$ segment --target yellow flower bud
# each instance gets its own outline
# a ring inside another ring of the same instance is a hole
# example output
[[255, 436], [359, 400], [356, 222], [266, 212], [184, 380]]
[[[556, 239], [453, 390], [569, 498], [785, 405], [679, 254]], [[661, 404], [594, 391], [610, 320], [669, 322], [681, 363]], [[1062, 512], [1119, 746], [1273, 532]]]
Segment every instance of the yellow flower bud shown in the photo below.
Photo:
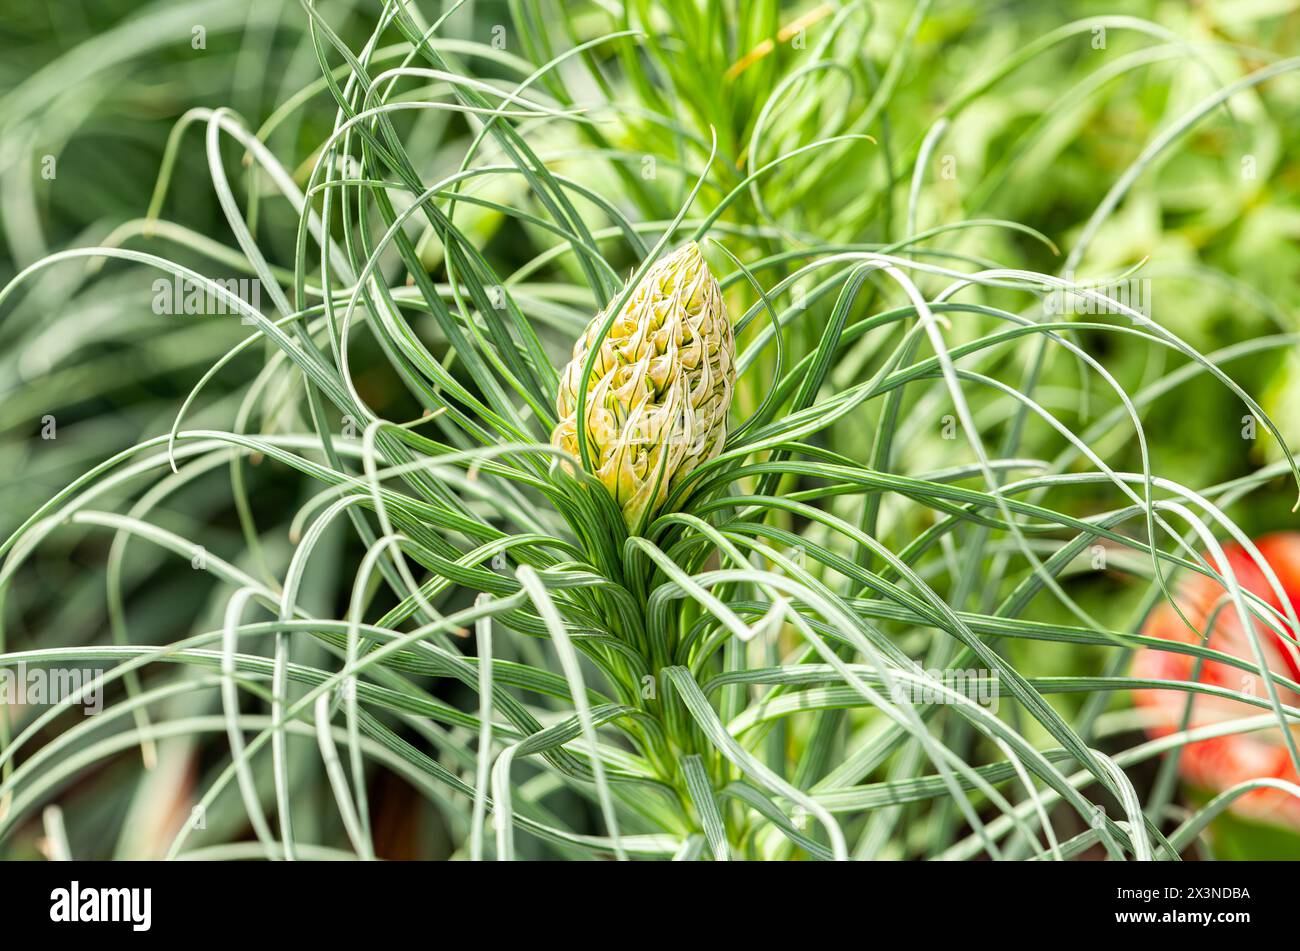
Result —
[[[718, 283], [707, 266], [695, 241], [655, 263], [639, 284], [600, 345], [586, 389], [584, 412], [588, 451], [597, 476], [619, 505], [629, 530], [636, 532], [663, 505], [670, 491], [700, 464], [716, 456], [723, 448], [735, 374], [734, 339]], [[574, 346], [573, 355], [562, 376], [557, 401], [559, 421], [551, 442], [577, 457], [577, 396], [587, 358], [608, 315], [607, 311], [597, 315]]]

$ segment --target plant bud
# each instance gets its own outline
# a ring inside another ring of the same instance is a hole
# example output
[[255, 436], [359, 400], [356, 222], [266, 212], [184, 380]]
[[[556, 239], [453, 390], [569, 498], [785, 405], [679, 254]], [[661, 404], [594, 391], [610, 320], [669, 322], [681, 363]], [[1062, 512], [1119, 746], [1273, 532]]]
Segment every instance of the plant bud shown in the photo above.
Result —
[[[716, 456], [723, 448], [735, 374], [734, 340], [718, 283], [709, 270], [695, 241], [689, 243], [655, 264], [639, 284], [600, 345], [586, 389], [584, 412], [588, 451], [596, 475], [619, 505], [630, 532], [639, 532], [664, 503], [670, 491], [700, 464]], [[560, 384], [556, 407], [560, 420], [551, 438], [554, 445], [580, 458], [577, 435], [577, 396], [587, 358], [608, 315], [607, 311], [596, 316], [576, 343]]]

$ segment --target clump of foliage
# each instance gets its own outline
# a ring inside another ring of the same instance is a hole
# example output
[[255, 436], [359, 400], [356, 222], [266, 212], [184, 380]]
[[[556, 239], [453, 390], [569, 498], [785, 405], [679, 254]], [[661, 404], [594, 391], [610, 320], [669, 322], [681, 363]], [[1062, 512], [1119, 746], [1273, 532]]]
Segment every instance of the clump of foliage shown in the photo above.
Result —
[[[0, 722], [0, 842], [93, 770], [129, 789], [111, 841], [85, 839], [96, 853], [294, 857], [434, 855], [752, 859], [914, 857], [1178, 857], [1232, 798], [1181, 814], [1172, 780], [1144, 781], [1142, 767], [1197, 740], [1280, 727], [1293, 763], [1291, 679], [1263, 663], [1140, 632], [1184, 572], [1214, 579], [1232, 599], [1249, 641], [1300, 630], [1290, 600], [1260, 598], [1211, 555], [1229, 538], [1278, 586], [1234, 514], [1250, 498], [1286, 513], [1298, 470], [1285, 433], [1226, 363], [1246, 359], [1255, 378], [1284, 391], [1290, 331], [1239, 339], [1207, 355], [1181, 326], [1115, 291], [1147, 278], [1146, 248], [1123, 242], [1146, 202], [1171, 202], [1192, 220], [1208, 217], [1193, 135], [1206, 124], [1267, 138], [1267, 118], [1241, 132], [1240, 102], [1288, 81], [1300, 62], [1275, 58], [1223, 78], [1232, 45], [1190, 45], [1165, 27], [1127, 16], [1084, 17], [1021, 43], [921, 5], [629, 4], [610, 12], [513, 3], [508, 25], [452, 7], [428, 19], [412, 4], [387, 3], [373, 22], [304, 1], [294, 63], [314, 74], [268, 106], [260, 127], [230, 108], [194, 107], [176, 121], [144, 220], [49, 255], [36, 247], [0, 293], [7, 335], [57, 275], [79, 267], [139, 304], [153, 280], [201, 291], [224, 311], [163, 335], [180, 373], [198, 353], [206, 367], [141, 421], [139, 441], [91, 460], [0, 543], [4, 664], [104, 667], [105, 712], [77, 720], [77, 697]], [[1126, 673], [1135, 647], [1212, 659], [1261, 678], [1264, 696], [1228, 691], [1259, 714], [1143, 740], [1131, 711], [1107, 708], [1133, 688], [1222, 693], [1195, 680], [1168, 686]], [[1071, 175], [1097, 161], [1098, 142], [1060, 133], [1112, 83], [1169, 63], [1168, 121], [1120, 162], [1089, 209], [1061, 208]], [[36, 605], [21, 593], [47, 559], [72, 551], [104, 568], [73, 605]], [[1199, 427], [1224, 458], [1182, 462], [1183, 429], [1150, 422], [1189, 390], [1231, 411]], [[221, 238], [162, 217], [197, 185], [198, 132]], [[1037, 106], [1006, 85], [1019, 71], [1062, 70], [1071, 80]], [[997, 51], [985, 69], [952, 76], [931, 55], [942, 46]], [[1224, 267], [1184, 259], [1180, 278], [1238, 289]], [[74, 609], [107, 625], [70, 643], [55, 622]], [[233, 292], [219, 269], [256, 280], [258, 301]], [[1115, 36], [1116, 54], [1092, 69], [1097, 36]], [[964, 117], [983, 109], [985, 140], [973, 143]], [[1172, 185], [1160, 174], [1173, 155], [1192, 156]], [[67, 792], [71, 835], [90, 809]], [[37, 104], [45, 79], [7, 94]]]

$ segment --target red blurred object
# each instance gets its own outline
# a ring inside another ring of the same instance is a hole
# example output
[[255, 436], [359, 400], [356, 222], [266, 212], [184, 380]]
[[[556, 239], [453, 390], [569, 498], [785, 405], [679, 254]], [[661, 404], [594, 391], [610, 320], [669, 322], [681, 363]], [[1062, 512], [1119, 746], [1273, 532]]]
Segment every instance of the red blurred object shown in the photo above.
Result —
[[[1238, 734], [1192, 743], [1183, 748], [1179, 764], [1180, 775], [1193, 784], [1218, 792], [1248, 780], [1267, 777], [1300, 783], [1279, 729]], [[1200, 643], [1204, 627], [1217, 605], [1218, 613], [1207, 647], [1254, 662], [1254, 652], [1237, 612], [1220, 583], [1198, 573], [1179, 588], [1177, 595], [1182, 612], [1200, 630], [1192, 631], [1168, 602], [1153, 611], [1142, 631], [1145, 635], [1187, 643]], [[1178, 729], [1189, 696], [1194, 696], [1189, 727], [1260, 715], [1267, 710], [1238, 701], [1171, 690], [1143, 689], [1133, 691], [1136, 704], [1151, 711], [1156, 721], [1147, 728], [1153, 737], [1168, 735]], [[1300, 611], [1300, 533], [1275, 533], [1256, 540], [1256, 546], [1276, 575], [1290, 604]], [[1300, 828], [1300, 800], [1276, 789], [1254, 790], [1237, 799], [1233, 807], [1239, 814]], [[1145, 679], [1191, 681], [1196, 659], [1188, 655], [1143, 648], [1134, 655], [1132, 674]], [[1225, 559], [1241, 587], [1280, 611], [1286, 610], [1259, 568], [1240, 546], [1224, 545]], [[1255, 617], [1254, 627], [1271, 671], [1300, 682], [1300, 650], [1292, 650], [1277, 633]], [[1218, 662], [1204, 661], [1197, 681], [1264, 698], [1268, 693], [1257, 675]], [[1279, 685], [1278, 694], [1282, 703], [1300, 707], [1300, 695]], [[1293, 646], [1298, 632], [1288, 630]]]

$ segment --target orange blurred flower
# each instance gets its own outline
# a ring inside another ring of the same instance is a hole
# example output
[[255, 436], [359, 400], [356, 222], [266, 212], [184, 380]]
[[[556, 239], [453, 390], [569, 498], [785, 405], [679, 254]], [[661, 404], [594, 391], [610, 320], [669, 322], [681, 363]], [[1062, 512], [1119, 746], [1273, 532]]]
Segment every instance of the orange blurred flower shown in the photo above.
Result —
[[[1249, 780], [1267, 777], [1300, 783], [1279, 729], [1231, 735], [1192, 743], [1183, 748], [1179, 762], [1179, 772], [1188, 782], [1218, 792]], [[1199, 630], [1192, 631], [1168, 602], [1153, 611], [1143, 629], [1145, 635], [1186, 643], [1201, 643], [1205, 626], [1217, 610], [1206, 647], [1254, 662], [1254, 653], [1241, 620], [1222, 584], [1203, 575], [1195, 575], [1178, 589], [1177, 598], [1182, 611]], [[1259, 715], [1265, 710], [1236, 700], [1158, 689], [1133, 690], [1135, 702], [1153, 715], [1148, 733], [1158, 738], [1178, 730], [1189, 697], [1193, 697], [1189, 728]], [[1277, 533], [1257, 539], [1256, 546], [1278, 578], [1286, 598], [1300, 612], [1300, 533]], [[1300, 800], [1280, 790], [1266, 788], [1252, 791], [1236, 799], [1233, 809], [1254, 818], [1300, 827]], [[1135, 653], [1132, 675], [1147, 679], [1192, 681], [1196, 657], [1144, 647]], [[1251, 619], [1271, 671], [1300, 682], [1299, 654], [1294, 648], [1295, 632], [1290, 632], [1292, 644], [1257, 618]], [[1286, 611], [1261, 570], [1240, 546], [1224, 545], [1224, 556], [1241, 587], [1280, 611]], [[1267, 695], [1258, 675], [1220, 662], [1205, 660], [1195, 681], [1261, 697]], [[1300, 695], [1278, 684], [1281, 703], [1300, 707]]]

